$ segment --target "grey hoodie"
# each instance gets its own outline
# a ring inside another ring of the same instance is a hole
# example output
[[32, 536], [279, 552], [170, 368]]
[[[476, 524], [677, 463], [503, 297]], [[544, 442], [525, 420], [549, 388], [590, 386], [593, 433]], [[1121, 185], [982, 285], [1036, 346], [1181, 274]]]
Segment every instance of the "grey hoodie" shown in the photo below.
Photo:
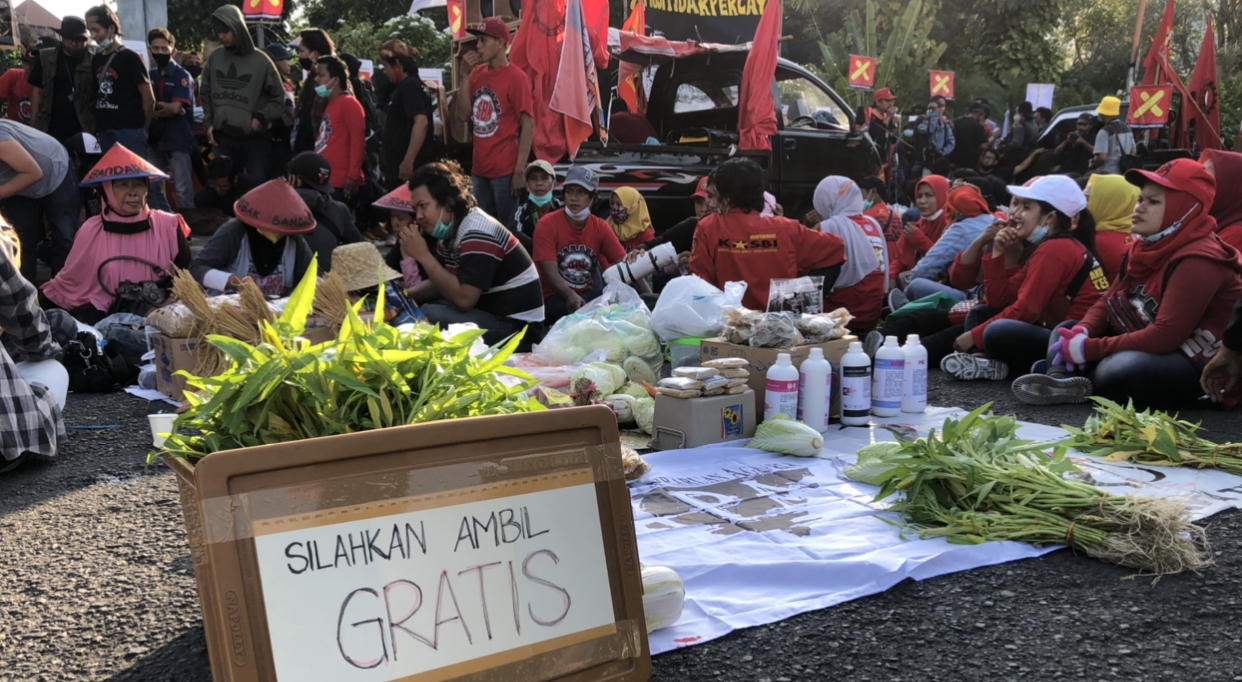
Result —
[[[265, 136], [271, 123], [280, 120], [285, 108], [285, 94], [280, 74], [265, 51], [256, 50], [240, 9], [232, 5], [226, 5], [217, 9], [212, 16], [232, 28], [235, 39], [235, 48], [220, 48], [213, 51], [204, 63], [200, 91], [203, 108], [203, 126], [214, 128], [214, 134], [240, 138]], [[251, 119], [258, 119], [263, 125], [263, 131], [254, 132]]]

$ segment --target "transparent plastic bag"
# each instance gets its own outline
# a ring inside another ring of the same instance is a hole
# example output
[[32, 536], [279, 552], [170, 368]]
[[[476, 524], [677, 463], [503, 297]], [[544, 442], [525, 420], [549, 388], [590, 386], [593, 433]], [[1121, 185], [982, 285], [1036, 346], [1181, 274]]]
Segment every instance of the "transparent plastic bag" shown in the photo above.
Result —
[[706, 338], [718, 336], [725, 325], [724, 312], [726, 308], [740, 306], [747, 287], [744, 282], [728, 282], [722, 291], [699, 277], [690, 275], [673, 279], [665, 286], [652, 317], [652, 330], [666, 343], [679, 338]]
[[607, 285], [602, 295], [576, 312], [561, 319], [552, 328], [541, 343], [534, 346], [532, 356], [543, 363], [564, 365], [583, 362], [593, 353], [603, 352], [605, 362], [622, 366], [631, 358], [639, 358], [658, 376], [663, 360], [662, 348], [651, 328], [651, 313], [637, 292], [625, 284], [613, 283]]

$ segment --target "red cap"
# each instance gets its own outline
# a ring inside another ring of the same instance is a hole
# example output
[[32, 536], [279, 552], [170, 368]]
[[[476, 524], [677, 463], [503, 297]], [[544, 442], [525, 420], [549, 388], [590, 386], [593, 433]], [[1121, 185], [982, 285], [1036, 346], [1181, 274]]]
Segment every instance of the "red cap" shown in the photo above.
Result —
[[1216, 179], [1199, 163], [1191, 159], [1182, 158], [1168, 162], [1154, 172], [1137, 169], [1129, 170], [1124, 176], [1130, 183], [1141, 186], [1147, 182], [1153, 182], [1167, 189], [1188, 194], [1207, 209], [1211, 209], [1216, 191]]
[[312, 233], [316, 227], [316, 221], [311, 211], [292, 187], [282, 177], [266, 182], [247, 193], [234, 203], [235, 216], [244, 223], [261, 231], [282, 235], [302, 235]]
[[510, 40], [510, 32], [507, 24], [501, 19], [497, 17], [488, 17], [475, 27], [467, 28], [466, 32], [473, 35], [478, 36], [486, 35], [502, 41], [507, 45]]
[[166, 180], [170, 177], [144, 159], [117, 142], [109, 150], [87, 174], [80, 184], [86, 186], [117, 180], [135, 178], [150, 178], [162, 180]]
[[892, 92], [890, 88], [882, 88], [874, 93], [873, 99], [877, 103], [881, 101], [896, 101], [897, 97]]
[[411, 192], [407, 183], [403, 183], [396, 189], [374, 202], [373, 206], [378, 208], [409, 213], [414, 214], [415, 210], [412, 204]]
[[708, 177], [704, 175], [698, 182], [693, 197], [707, 199], [707, 193]]

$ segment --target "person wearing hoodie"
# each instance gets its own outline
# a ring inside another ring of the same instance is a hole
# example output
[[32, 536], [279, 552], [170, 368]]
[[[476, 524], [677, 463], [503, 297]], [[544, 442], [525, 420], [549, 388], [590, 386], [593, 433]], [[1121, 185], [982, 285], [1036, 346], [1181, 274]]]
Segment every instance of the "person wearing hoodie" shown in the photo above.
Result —
[[[1210, 215], [1217, 221], [1217, 234], [1223, 242], [1242, 252], [1242, 192], [1231, 191], [1217, 194], [1213, 202]], [[1242, 154], [1218, 150], [1208, 150], [1202, 154], [1200, 161], [1211, 175], [1218, 178], [1223, 177], [1237, 178], [1242, 176]]]
[[208, 140], [216, 153], [233, 157], [250, 176], [261, 182], [267, 177], [267, 166], [270, 147], [268, 128], [283, 116], [285, 111], [284, 89], [279, 72], [266, 52], [255, 48], [240, 9], [232, 5], [223, 5], [212, 14], [211, 27], [223, 48], [212, 51], [204, 64], [199, 90], [203, 107], [203, 123]]
[[[1201, 165], [1191, 159], [1177, 159], [1152, 172], [1135, 169], [1126, 173], [1126, 179], [1142, 188], [1130, 231], [1134, 239], [1126, 256], [1122, 275], [1078, 322], [1067, 322], [1050, 335], [1046, 368], [1015, 380], [1012, 387], [1016, 398], [1033, 405], [1081, 403], [1094, 394], [1116, 401], [1132, 400], [1139, 409], [1150, 407], [1162, 409], [1193, 406], [1203, 394], [1201, 375], [1208, 362], [1220, 352], [1234, 305], [1242, 291], [1242, 268], [1237, 251], [1216, 237], [1216, 221], [1210, 214], [1216, 190], [1215, 178]], [[1207, 382], [1217, 392], [1210, 397], [1234, 406], [1242, 395], [1238, 386], [1221, 387], [1215, 379]]]
[[814, 210], [823, 218], [818, 228], [823, 232], [836, 235], [844, 244], [847, 258], [834, 285], [824, 296], [824, 310], [847, 309], [853, 317], [850, 326], [851, 331], [864, 333], [875, 329], [880, 321], [887, 282], [888, 262], [887, 242], [879, 224], [875, 219], [864, 215], [864, 201], [858, 184], [844, 177], [830, 176], [820, 182], [813, 195]]
[[892, 250], [890, 260], [890, 277], [894, 289], [910, 280], [909, 272], [914, 269], [920, 258], [930, 250], [943, 234], [951, 222], [945, 210], [950, 184], [947, 178], [937, 175], [931, 175], [917, 182], [914, 193], [915, 205], [920, 217], [918, 221], [904, 225], [904, 233]]
[[912, 301], [942, 290], [943, 285], [939, 285], [943, 273], [947, 272], [961, 253], [971, 246], [995, 220], [986, 201], [976, 186], [965, 184], [954, 189], [947, 195], [946, 206], [950, 220], [956, 220], [944, 232], [931, 248], [910, 272], [911, 280], [905, 290], [905, 296]]
[[1091, 175], [1084, 192], [1088, 198], [1088, 209], [1096, 221], [1096, 251], [1110, 283], [1119, 277], [1123, 258], [1129, 246], [1132, 216], [1139, 194], [1139, 188], [1127, 181], [1122, 175]]
[[316, 221], [316, 229], [305, 238], [311, 249], [318, 254], [320, 271], [326, 273], [332, 269], [332, 252], [337, 246], [365, 241], [363, 235], [358, 231], [348, 207], [343, 203], [332, 198], [335, 189], [329, 183], [332, 173], [331, 165], [321, 156], [312, 152], [303, 152], [293, 157], [288, 166], [287, 180], [311, 211]]

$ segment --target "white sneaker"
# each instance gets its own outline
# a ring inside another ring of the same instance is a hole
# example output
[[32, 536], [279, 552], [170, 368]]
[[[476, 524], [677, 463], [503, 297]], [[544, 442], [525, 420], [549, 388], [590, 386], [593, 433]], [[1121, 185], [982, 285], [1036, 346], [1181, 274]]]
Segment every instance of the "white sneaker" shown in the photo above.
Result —
[[979, 357], [967, 353], [955, 352], [943, 358], [940, 364], [940, 369], [956, 379], [965, 381], [982, 380], [990, 380], [995, 381], [1007, 378], [1009, 371], [1007, 364], [1001, 361]]

